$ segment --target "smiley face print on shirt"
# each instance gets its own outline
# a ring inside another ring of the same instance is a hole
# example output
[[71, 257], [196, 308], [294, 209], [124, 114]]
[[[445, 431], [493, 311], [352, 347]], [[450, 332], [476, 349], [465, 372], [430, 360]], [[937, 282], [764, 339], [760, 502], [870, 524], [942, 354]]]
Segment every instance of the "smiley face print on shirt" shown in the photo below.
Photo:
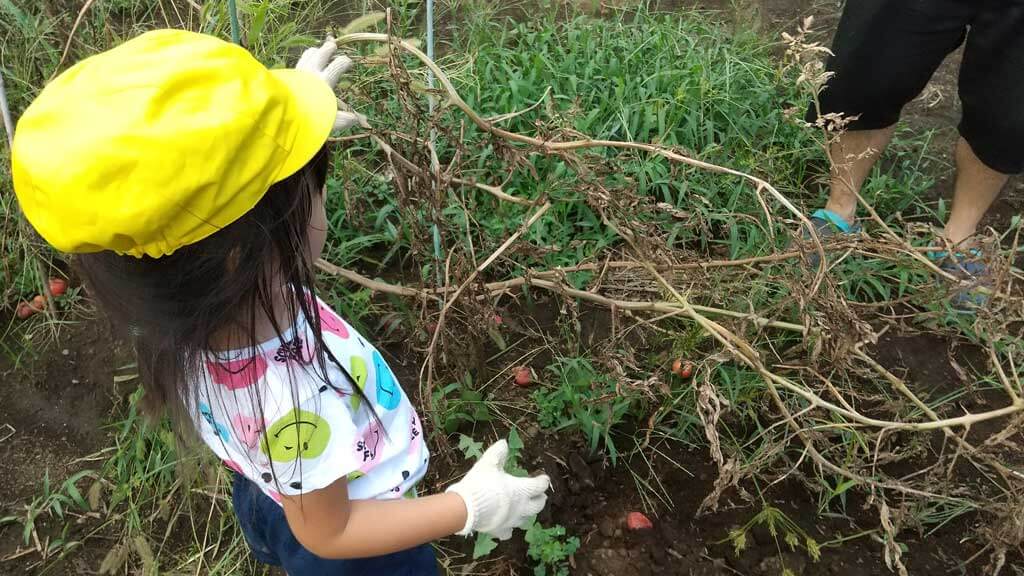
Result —
[[344, 340], [349, 339], [349, 330], [343, 321], [331, 310], [318, 299], [314, 302], [312, 298], [307, 293], [307, 302], [317, 307], [320, 320], [321, 329], [326, 332], [333, 334]]
[[[357, 355], [353, 355], [350, 359], [350, 373], [360, 391], [365, 392], [365, 388], [368, 375], [367, 365], [363, 358]], [[353, 414], [359, 411], [362, 399], [362, 395], [354, 390], [350, 398], [350, 407]]]
[[208, 372], [215, 383], [232, 391], [248, 387], [256, 383], [266, 374], [268, 366], [266, 359], [261, 356], [253, 356], [255, 357], [238, 360], [220, 361], [208, 361], [206, 366]]
[[231, 442], [231, 437], [230, 432], [226, 426], [219, 422], [214, 417], [213, 410], [205, 402], [200, 402], [198, 407], [201, 416], [214, 431], [217, 436], [220, 437], [223, 442]]
[[266, 432], [261, 443], [261, 452], [269, 457], [274, 462], [293, 462], [298, 459], [313, 459], [321, 455], [326, 449], [331, 437], [331, 430], [327, 421], [315, 413], [299, 409], [294, 409], [275, 421]]
[[250, 450], [256, 447], [263, 432], [262, 427], [262, 422], [258, 419], [247, 415], [237, 414], [231, 421], [232, 428], [237, 439]]
[[360, 472], [367, 473], [379, 464], [381, 454], [383, 435], [381, 429], [376, 421], [371, 421], [370, 425], [363, 431], [356, 443], [357, 458], [361, 461]]
[[372, 353], [376, 383], [376, 403], [386, 410], [392, 410], [398, 407], [401, 401], [402, 393], [390, 368], [379, 353], [375, 349]]
[[[313, 333], [313, 323], [297, 317], [293, 330], [281, 338], [261, 344], [254, 358], [211, 353], [203, 362], [203, 377], [190, 385], [198, 391], [209, 390], [210, 398], [199, 396], [190, 415], [204, 442], [234, 471], [241, 474], [274, 500], [322, 488], [341, 478], [348, 478], [350, 498], [393, 498], [405, 491], [425, 473], [429, 458], [423, 425], [384, 356], [363, 338], [356, 329], [316, 299], [309, 304], [323, 307], [322, 339]], [[312, 346], [319, 341], [339, 363], [329, 362], [323, 375], [308, 366]], [[253, 393], [258, 392], [262, 401], [254, 406]]]

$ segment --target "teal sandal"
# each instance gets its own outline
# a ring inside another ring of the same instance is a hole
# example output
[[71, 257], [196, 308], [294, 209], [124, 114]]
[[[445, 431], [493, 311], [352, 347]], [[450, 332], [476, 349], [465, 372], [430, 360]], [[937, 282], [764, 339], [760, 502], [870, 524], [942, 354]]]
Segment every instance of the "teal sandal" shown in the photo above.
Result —
[[[823, 241], [835, 236], [859, 234], [862, 230], [862, 225], [855, 223], [850, 223], [834, 212], [826, 209], [818, 209], [809, 218], [819, 239]], [[816, 269], [820, 263], [820, 255], [815, 249], [808, 254], [808, 263]], [[802, 237], [808, 241], [812, 239], [810, 232], [804, 226]]]

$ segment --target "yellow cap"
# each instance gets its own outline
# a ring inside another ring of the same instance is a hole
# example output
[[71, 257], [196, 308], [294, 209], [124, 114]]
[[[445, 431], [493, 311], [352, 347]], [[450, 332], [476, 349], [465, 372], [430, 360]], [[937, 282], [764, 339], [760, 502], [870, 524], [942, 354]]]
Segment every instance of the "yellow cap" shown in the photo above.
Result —
[[314, 74], [292, 70], [268, 70], [242, 48], [210, 36], [175, 30], [152, 31], [77, 64], [47, 85], [18, 122], [12, 154], [14, 188], [27, 219], [47, 242], [63, 252], [84, 253], [111, 250], [126, 255], [160, 257], [208, 236], [244, 215], [259, 201], [271, 185], [295, 173], [317, 153], [330, 134], [337, 111], [337, 99], [328, 85]]

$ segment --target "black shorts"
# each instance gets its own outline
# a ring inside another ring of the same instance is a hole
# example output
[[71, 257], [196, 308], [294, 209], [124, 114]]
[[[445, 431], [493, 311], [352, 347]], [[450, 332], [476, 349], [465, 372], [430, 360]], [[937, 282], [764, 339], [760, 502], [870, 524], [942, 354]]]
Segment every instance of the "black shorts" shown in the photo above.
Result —
[[[904, 106], [920, 94], [945, 57], [966, 42], [959, 74], [959, 93], [963, 109], [959, 132], [985, 164], [998, 172], [1013, 174], [1024, 171], [1024, 0], [847, 0], [834, 41], [828, 69], [834, 73], [820, 96], [821, 113], [836, 112], [859, 117], [847, 127], [852, 130], [879, 129], [896, 123]], [[808, 114], [808, 122], [817, 118], [813, 105]]]

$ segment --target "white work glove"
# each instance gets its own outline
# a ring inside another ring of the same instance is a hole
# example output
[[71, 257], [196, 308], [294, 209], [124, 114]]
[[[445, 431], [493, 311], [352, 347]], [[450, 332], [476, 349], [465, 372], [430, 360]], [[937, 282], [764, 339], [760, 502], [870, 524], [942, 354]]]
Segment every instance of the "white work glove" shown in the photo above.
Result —
[[547, 475], [525, 478], [513, 476], [503, 471], [509, 450], [506, 440], [500, 440], [488, 449], [462, 480], [449, 487], [445, 492], [454, 492], [464, 499], [468, 512], [465, 527], [457, 534], [468, 535], [474, 532], [483, 532], [502, 540], [510, 539], [514, 528], [521, 527], [544, 508], [547, 498], [546, 492], [550, 486], [550, 480]]
[[[353, 61], [345, 55], [335, 56], [337, 49], [337, 45], [333, 37], [328, 37], [324, 44], [318, 48], [310, 48], [305, 51], [294, 69], [312, 73], [323, 79], [333, 91], [337, 86], [341, 78], [353, 65]], [[367, 126], [365, 117], [358, 113], [347, 111], [338, 111], [333, 130], [345, 130], [357, 125]]]

